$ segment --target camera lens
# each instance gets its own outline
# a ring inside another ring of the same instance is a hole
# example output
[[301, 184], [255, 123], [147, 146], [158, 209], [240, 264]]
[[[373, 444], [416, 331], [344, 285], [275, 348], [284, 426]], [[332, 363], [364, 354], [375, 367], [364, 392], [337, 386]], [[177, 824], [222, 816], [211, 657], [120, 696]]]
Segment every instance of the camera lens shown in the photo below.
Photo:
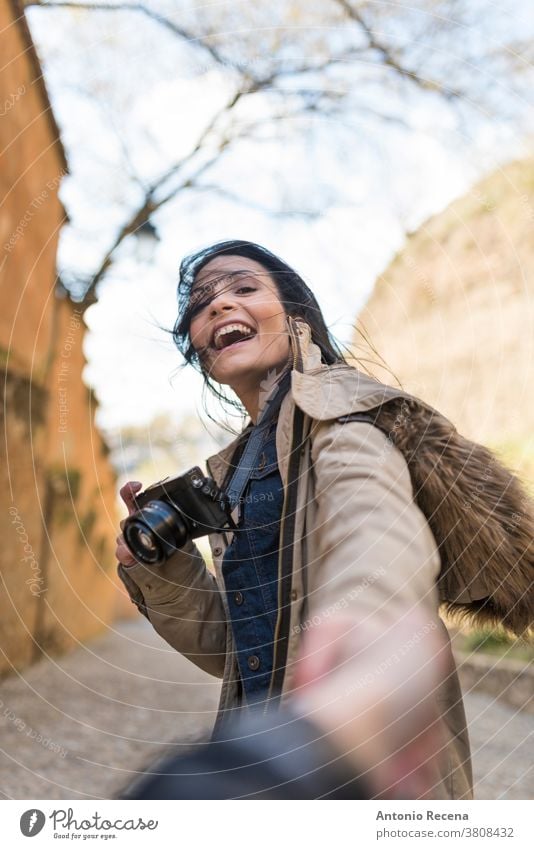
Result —
[[152, 533], [148, 532], [141, 524], [134, 522], [129, 529], [127, 543], [134, 550], [137, 557], [148, 562], [153, 562], [154, 559], [158, 559], [161, 555], [157, 542], [154, 538]]
[[142, 529], [136, 529], [138, 533], [138, 540], [139, 544], [148, 549], [151, 550], [155, 548], [150, 534], [146, 531]]
[[136, 559], [148, 565], [163, 565], [171, 553], [185, 544], [188, 536], [188, 530], [181, 514], [167, 503], [160, 501], [154, 501], [148, 503], [145, 507], [126, 519], [123, 530], [125, 541]]

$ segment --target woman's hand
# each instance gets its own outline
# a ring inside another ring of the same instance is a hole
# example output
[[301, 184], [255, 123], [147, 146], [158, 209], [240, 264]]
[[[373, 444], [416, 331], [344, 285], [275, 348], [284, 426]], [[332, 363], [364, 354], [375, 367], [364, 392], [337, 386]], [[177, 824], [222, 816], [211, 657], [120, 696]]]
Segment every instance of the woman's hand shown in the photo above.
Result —
[[[141, 490], [143, 485], [138, 481], [128, 481], [120, 490], [120, 495], [127, 507], [129, 516], [137, 510], [134, 498], [135, 494]], [[116, 539], [117, 546], [115, 554], [118, 561], [126, 567], [134, 565], [138, 562], [132, 554], [126, 544], [122, 532]], [[125, 519], [120, 522], [121, 531], [123, 528]]]
[[368, 619], [357, 624], [343, 616], [324, 622], [307, 632], [303, 640], [295, 677], [297, 695], [292, 702], [295, 708], [325, 732], [335, 749], [353, 759], [356, 768], [368, 780], [374, 798], [418, 799], [430, 797], [439, 783], [439, 764], [446, 742], [436, 700], [438, 688], [448, 673], [447, 647], [434, 620], [420, 607], [407, 612], [384, 631], [382, 624]]

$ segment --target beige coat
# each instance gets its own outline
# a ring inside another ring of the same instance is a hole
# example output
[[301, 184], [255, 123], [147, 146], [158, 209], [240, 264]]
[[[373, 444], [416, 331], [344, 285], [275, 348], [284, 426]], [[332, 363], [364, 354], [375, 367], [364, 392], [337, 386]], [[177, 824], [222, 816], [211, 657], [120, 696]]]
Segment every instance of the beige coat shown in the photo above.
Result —
[[[364, 422], [337, 422], [341, 416], [378, 407], [389, 399], [411, 397], [345, 365], [321, 366], [319, 349], [311, 342], [308, 324], [288, 320], [294, 360], [291, 387], [280, 408], [276, 434], [277, 454], [284, 490], [279, 567], [279, 609], [271, 691], [273, 707], [286, 701], [292, 693], [296, 657], [306, 629], [338, 612], [359, 622], [369, 615], [379, 616], [385, 629], [413, 607], [422, 604], [427, 610], [429, 628], [444, 628], [438, 616], [438, 579], [441, 558], [427, 520], [414, 500], [410, 472], [402, 454], [379, 428]], [[157, 571], [139, 564], [118, 570], [133, 600], [167, 642], [201, 668], [223, 680], [216, 728], [221, 726], [237, 706], [238, 669], [220, 565], [231, 534], [210, 535], [215, 577], [207, 568], [197, 548], [192, 541]], [[461, 693], [447, 636], [447, 652], [450, 674], [436, 696], [447, 742], [434, 791], [435, 798], [470, 798], [472, 794], [470, 755]], [[235, 447], [235, 442], [206, 461], [209, 472], [220, 485]]]

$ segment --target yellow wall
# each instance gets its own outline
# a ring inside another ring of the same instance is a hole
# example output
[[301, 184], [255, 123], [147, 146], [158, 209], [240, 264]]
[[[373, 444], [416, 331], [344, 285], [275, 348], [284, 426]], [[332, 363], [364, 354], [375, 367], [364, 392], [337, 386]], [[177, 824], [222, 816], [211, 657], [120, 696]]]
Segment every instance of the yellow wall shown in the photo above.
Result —
[[114, 475], [101, 438], [94, 425], [94, 402], [82, 379], [84, 325], [79, 310], [67, 299], [58, 297], [56, 283], [56, 255], [59, 231], [66, 218], [57, 193], [66, 168], [62, 147], [57, 138], [49, 104], [39, 76], [39, 67], [23, 21], [17, 21], [17, 6], [4, 0], [0, 5], [0, 51], [4, 67], [0, 80], [0, 348], [4, 402], [0, 412], [2, 431], [0, 454], [0, 530], [2, 542], [0, 593], [0, 674], [24, 666], [44, 653], [62, 651], [96, 633], [121, 610], [128, 610], [117, 587], [113, 554], [117, 524]]
[[534, 377], [534, 158], [512, 163], [483, 180], [408, 238], [404, 248], [375, 283], [375, 288], [359, 319], [374, 351], [358, 337], [355, 354], [374, 361], [371, 371], [384, 382], [395, 383], [393, 375], [377, 364], [379, 354], [405, 388], [423, 398], [448, 415], [462, 433], [498, 451], [503, 459], [532, 483], [534, 479], [534, 405], [531, 398]]

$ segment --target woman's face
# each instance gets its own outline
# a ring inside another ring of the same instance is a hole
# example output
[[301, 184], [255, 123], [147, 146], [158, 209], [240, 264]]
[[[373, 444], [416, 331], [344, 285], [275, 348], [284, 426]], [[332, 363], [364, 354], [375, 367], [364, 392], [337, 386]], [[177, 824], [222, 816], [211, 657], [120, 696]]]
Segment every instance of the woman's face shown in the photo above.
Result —
[[190, 335], [193, 346], [198, 353], [203, 370], [219, 383], [229, 385], [234, 388], [255, 382], [259, 385], [267, 372], [282, 369], [289, 361], [290, 347], [286, 323], [286, 314], [273, 279], [263, 266], [254, 260], [235, 255], [227, 255], [214, 258], [202, 268], [195, 280], [191, 293], [192, 318], [190, 324]]

